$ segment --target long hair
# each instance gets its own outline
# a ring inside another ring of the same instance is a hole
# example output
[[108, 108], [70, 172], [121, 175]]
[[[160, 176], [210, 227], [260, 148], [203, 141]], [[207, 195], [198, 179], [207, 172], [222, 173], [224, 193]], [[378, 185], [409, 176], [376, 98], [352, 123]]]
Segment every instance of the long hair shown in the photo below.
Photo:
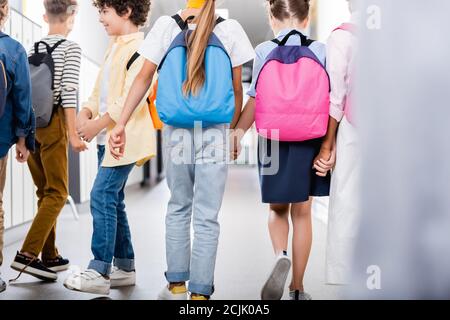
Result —
[[183, 92], [185, 96], [192, 95], [198, 95], [206, 80], [205, 63], [205, 54], [209, 39], [215, 27], [215, 0], [207, 0], [197, 19], [197, 27], [189, 37], [187, 40], [188, 63], [187, 61], [187, 78], [183, 86]]

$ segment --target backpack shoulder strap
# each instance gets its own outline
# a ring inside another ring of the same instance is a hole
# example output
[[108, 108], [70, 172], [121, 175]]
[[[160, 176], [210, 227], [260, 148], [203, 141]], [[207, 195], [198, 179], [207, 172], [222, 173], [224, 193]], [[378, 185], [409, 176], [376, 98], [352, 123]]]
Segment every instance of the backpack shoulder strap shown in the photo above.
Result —
[[177, 24], [180, 28], [182, 31], [186, 30], [188, 26], [187, 22], [183, 20], [181, 16], [179, 14], [175, 14], [177, 15], [172, 16], [172, 20], [173, 18]]
[[8, 35], [0, 31], [0, 38], [8, 37]]
[[347, 31], [353, 34], [356, 34], [357, 30], [357, 26], [355, 24], [351, 23], [344, 23], [335, 29], [333, 30], [335, 31], [340, 30]]
[[141, 55], [137, 52], [133, 54], [133, 55], [128, 62], [126, 68], [127, 71], [129, 71], [129, 70], [133, 64], [140, 56]]
[[275, 38], [276, 41], [272, 40], [280, 46], [285, 46], [287, 42], [291, 36], [296, 35], [300, 36], [301, 40], [301, 45], [304, 46], [309, 47], [312, 43], [316, 42], [315, 41], [308, 38], [300, 32], [296, 30], [293, 30], [290, 32], [280, 41], [276, 39]]
[[216, 26], [221, 23], [225, 21], [226, 21], [226, 19], [220, 16], [219, 16], [216, 21]]
[[277, 39], [274, 39], [270, 41], [274, 43], [276, 43], [274, 44], [280, 45], [281, 42]]
[[[177, 14], [173, 16], [172, 17], [180, 28], [180, 29], [184, 31], [185, 30], [188, 28], [188, 21], [194, 18], [195, 17], [189, 17], [185, 22], [179, 14]], [[227, 20], [220, 16], [219, 16], [216, 21], [216, 26], [221, 23]]]
[[39, 47], [41, 43], [45, 45], [46, 47], [47, 52], [48, 52], [52, 49], [51, 48], [47, 43], [43, 41], [39, 41], [34, 44], [34, 52], [35, 54], [39, 54], [40, 53], [39, 51]]
[[67, 40], [63, 39], [59, 41], [56, 44], [51, 47], [49, 44], [44, 41], [40, 41], [35, 43], [34, 48], [35, 49], [34, 52], [35, 54], [39, 54], [39, 46], [40, 44], [44, 44], [46, 48], [48, 54], [52, 54], [56, 48], [64, 42]]
[[48, 54], [52, 54], [56, 48], [60, 46], [60, 45], [66, 41], [67, 40], [63, 39], [59, 41], [48, 50], [48, 49], [47, 47]]

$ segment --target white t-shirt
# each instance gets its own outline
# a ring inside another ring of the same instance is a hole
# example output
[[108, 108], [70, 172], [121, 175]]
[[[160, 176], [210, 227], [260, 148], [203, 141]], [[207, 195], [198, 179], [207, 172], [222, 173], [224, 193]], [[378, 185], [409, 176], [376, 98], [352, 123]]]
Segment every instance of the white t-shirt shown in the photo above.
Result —
[[[110, 73], [112, 58], [114, 55], [117, 46], [118, 45], [114, 44], [105, 62], [104, 69], [102, 77], [102, 82], [100, 92], [99, 117], [103, 116], [108, 110], [108, 93]], [[97, 136], [97, 144], [102, 146], [106, 145], [107, 130], [105, 127]]]
[[[251, 43], [247, 35], [241, 25], [236, 20], [228, 19], [215, 26], [214, 33], [219, 39], [230, 57], [233, 68], [238, 67], [255, 58], [255, 52]], [[149, 33], [139, 51], [139, 54], [156, 65], [160, 64], [171, 44], [178, 34], [183, 32], [173, 18], [169, 16], [161, 16], [156, 22], [154, 26]], [[189, 29], [195, 29], [195, 24], [190, 24]]]

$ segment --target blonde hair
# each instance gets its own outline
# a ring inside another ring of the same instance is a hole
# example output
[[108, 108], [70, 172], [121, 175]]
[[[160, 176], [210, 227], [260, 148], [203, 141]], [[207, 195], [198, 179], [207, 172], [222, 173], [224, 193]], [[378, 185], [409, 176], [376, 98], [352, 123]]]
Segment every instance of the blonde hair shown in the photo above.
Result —
[[205, 63], [205, 55], [207, 46], [211, 35], [214, 29], [216, 20], [215, 17], [215, 0], [207, 0], [196, 20], [197, 22], [197, 27], [187, 39], [188, 60], [187, 65], [187, 78], [183, 86], [183, 92], [185, 96], [192, 95], [198, 95], [204, 85], [206, 80]]
[[8, 4], [8, 0], [0, 0], [0, 24], [3, 24], [5, 21], [7, 17], [8, 13], [6, 9], [6, 7]]

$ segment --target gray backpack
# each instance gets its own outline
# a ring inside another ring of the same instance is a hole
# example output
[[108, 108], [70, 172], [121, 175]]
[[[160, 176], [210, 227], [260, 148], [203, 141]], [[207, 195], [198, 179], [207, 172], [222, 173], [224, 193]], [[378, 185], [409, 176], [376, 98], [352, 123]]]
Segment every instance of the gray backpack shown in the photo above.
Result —
[[[32, 103], [36, 118], [36, 128], [44, 128], [49, 125], [54, 112], [61, 103], [61, 96], [59, 99], [59, 103], [55, 106], [54, 99], [54, 78], [55, 68], [52, 54], [56, 48], [67, 40], [60, 40], [52, 47], [42, 41], [35, 43], [35, 49], [34, 54], [29, 57], [30, 71], [32, 90]], [[46, 47], [46, 52], [40, 53], [39, 48], [40, 43], [43, 43]]]

